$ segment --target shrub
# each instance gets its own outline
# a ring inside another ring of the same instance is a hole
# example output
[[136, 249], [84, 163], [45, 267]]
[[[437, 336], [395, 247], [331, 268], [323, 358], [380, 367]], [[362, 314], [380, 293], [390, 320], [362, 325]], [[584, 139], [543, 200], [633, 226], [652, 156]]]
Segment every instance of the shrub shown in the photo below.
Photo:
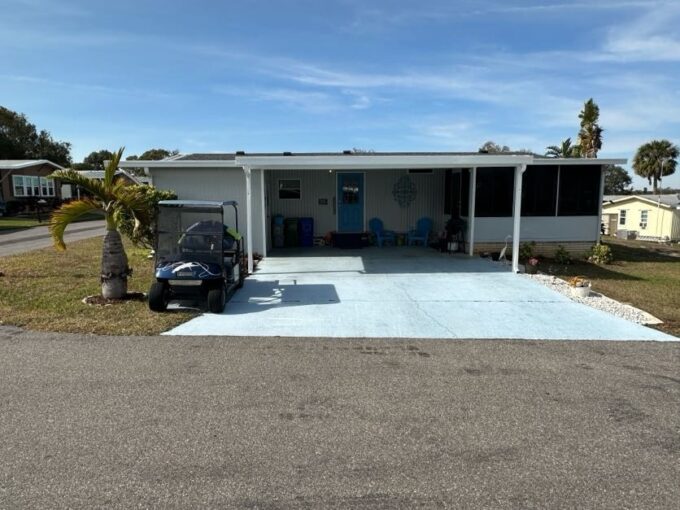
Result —
[[526, 242], [521, 244], [519, 250], [519, 258], [522, 260], [527, 260], [533, 257], [534, 253], [534, 249], [536, 245], [535, 240], [530, 242]]
[[555, 253], [554, 258], [555, 262], [562, 265], [567, 265], [572, 263], [572, 259], [568, 251], [562, 245], [558, 245], [558, 247]]
[[[150, 248], [154, 247], [155, 235], [155, 225], [153, 221], [147, 225], [143, 225], [135, 232], [134, 218], [125, 211], [116, 211], [116, 218], [120, 232], [127, 236], [135, 246]], [[149, 185], [143, 184], [141, 185], [130, 185], [130, 187], [142, 194], [146, 203], [148, 208], [153, 211], [151, 215], [155, 220], [157, 212], [158, 202], [162, 200], [170, 200], [177, 199], [177, 195], [173, 191], [163, 190], [159, 190]]]
[[597, 244], [593, 246], [588, 254], [588, 261], [597, 264], [610, 264], [613, 260], [613, 254], [611, 249], [608, 245], [602, 244]]

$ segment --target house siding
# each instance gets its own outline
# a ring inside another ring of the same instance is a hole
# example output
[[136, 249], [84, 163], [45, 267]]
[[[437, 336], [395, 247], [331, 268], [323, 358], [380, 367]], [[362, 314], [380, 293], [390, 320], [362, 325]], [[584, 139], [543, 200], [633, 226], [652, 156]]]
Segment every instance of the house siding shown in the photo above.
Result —
[[[663, 206], [658, 205], [647, 201], [633, 198], [616, 203], [603, 205], [603, 216], [606, 214], [616, 214], [620, 216], [621, 210], [626, 210], [626, 225], [617, 224], [617, 230], [626, 230], [636, 232], [638, 237], [647, 237], [655, 239], [660, 239], [667, 238], [673, 240], [680, 240], [680, 229], [678, 226], [678, 220], [680, 211]], [[646, 229], [640, 226], [640, 221], [641, 211], [648, 210], [648, 216]], [[615, 236], [615, 232], [610, 234]]]
[[[409, 174], [407, 170], [392, 170], [373, 170], [365, 172], [365, 216], [364, 229], [368, 230], [368, 221], [374, 217], [380, 218], [387, 229], [404, 232], [415, 227], [417, 220], [422, 217], [430, 217], [434, 222], [434, 231], [442, 230], [444, 223], [444, 186], [445, 170], [436, 169], [429, 173], [419, 173]], [[334, 205], [336, 194], [337, 172], [301, 170], [279, 170], [267, 172], [268, 178], [269, 208], [272, 215], [280, 214], [286, 217], [313, 217], [315, 221], [315, 235], [320, 236], [337, 229], [337, 209]], [[401, 208], [393, 196], [394, 186], [402, 176], [408, 176], [415, 187], [416, 193], [414, 200], [408, 207]], [[278, 194], [278, 183], [279, 179], [300, 179], [301, 199], [279, 199]], [[320, 204], [319, 199], [325, 199], [327, 204]]]
[[[47, 164], [42, 164], [19, 169], [7, 170], [6, 169], [0, 170], [1, 177], [4, 179], [1, 184], [2, 198], [7, 201], [13, 200], [29, 202], [34, 197], [15, 197], [13, 187], [12, 175], [24, 175], [45, 177], [53, 173], [56, 169], [52, 166]], [[55, 198], [61, 198], [61, 187], [59, 183], [55, 183]]]
[[[239, 230], [245, 237], [247, 217], [245, 177], [242, 168], [155, 168], [151, 170], [153, 177], [154, 186], [159, 189], [175, 191], [179, 199], [192, 200], [214, 200], [219, 201], [236, 200], [239, 205]], [[265, 237], [261, 227], [262, 223], [262, 208], [260, 187], [262, 182], [262, 171], [253, 171], [251, 180], [252, 194], [253, 236], [253, 251], [265, 253]], [[228, 211], [227, 220], [231, 217]]]

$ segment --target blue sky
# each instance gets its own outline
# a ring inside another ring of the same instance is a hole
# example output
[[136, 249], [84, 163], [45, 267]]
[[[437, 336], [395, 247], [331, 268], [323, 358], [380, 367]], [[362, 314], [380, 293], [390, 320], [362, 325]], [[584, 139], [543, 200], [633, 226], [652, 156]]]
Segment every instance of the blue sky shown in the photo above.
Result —
[[[639, 144], [661, 136], [680, 143], [680, 2], [648, 0], [532, 1], [525, 0], [373, 1], [368, 0], [194, 1], [119, 0], [115, 2], [62, 0], [3, 0], [0, 40], [0, 104], [23, 113], [56, 138], [72, 142], [76, 161], [93, 150], [126, 146], [128, 155], [154, 147], [193, 151], [299, 151], [340, 150], [355, 147], [379, 150], [475, 150], [487, 140], [542, 153], [546, 146], [578, 133], [578, 110], [591, 95], [600, 106], [605, 139], [601, 157], [631, 157]], [[664, 185], [680, 186], [680, 173], [664, 180]]]

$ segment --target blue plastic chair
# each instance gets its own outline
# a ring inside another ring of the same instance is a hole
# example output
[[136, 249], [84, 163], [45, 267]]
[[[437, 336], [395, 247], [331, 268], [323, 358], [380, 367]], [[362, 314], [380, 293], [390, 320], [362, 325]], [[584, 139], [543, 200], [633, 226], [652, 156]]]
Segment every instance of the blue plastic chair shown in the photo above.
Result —
[[433, 227], [433, 222], [430, 218], [424, 217], [418, 220], [415, 229], [410, 231], [407, 235], [407, 244], [410, 246], [418, 242], [422, 242], [423, 246], [427, 246], [429, 239], [430, 233]]
[[383, 222], [378, 218], [372, 218], [369, 222], [369, 227], [371, 231], [376, 237], [376, 242], [379, 247], [382, 247], [384, 242], [390, 242], [395, 246], [395, 232], [384, 229]]

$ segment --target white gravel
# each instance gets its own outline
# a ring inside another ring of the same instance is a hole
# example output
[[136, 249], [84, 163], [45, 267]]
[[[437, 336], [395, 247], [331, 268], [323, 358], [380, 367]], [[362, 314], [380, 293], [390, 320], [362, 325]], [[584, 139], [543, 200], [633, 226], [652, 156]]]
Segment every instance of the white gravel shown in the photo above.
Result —
[[663, 323], [659, 319], [644, 311], [634, 307], [628, 304], [622, 303], [603, 295], [592, 291], [590, 296], [585, 298], [577, 297], [573, 295], [572, 288], [567, 282], [554, 276], [542, 274], [529, 274], [523, 273], [523, 276], [530, 278], [566, 296], [575, 301], [609, 313], [638, 324], [658, 324]]

